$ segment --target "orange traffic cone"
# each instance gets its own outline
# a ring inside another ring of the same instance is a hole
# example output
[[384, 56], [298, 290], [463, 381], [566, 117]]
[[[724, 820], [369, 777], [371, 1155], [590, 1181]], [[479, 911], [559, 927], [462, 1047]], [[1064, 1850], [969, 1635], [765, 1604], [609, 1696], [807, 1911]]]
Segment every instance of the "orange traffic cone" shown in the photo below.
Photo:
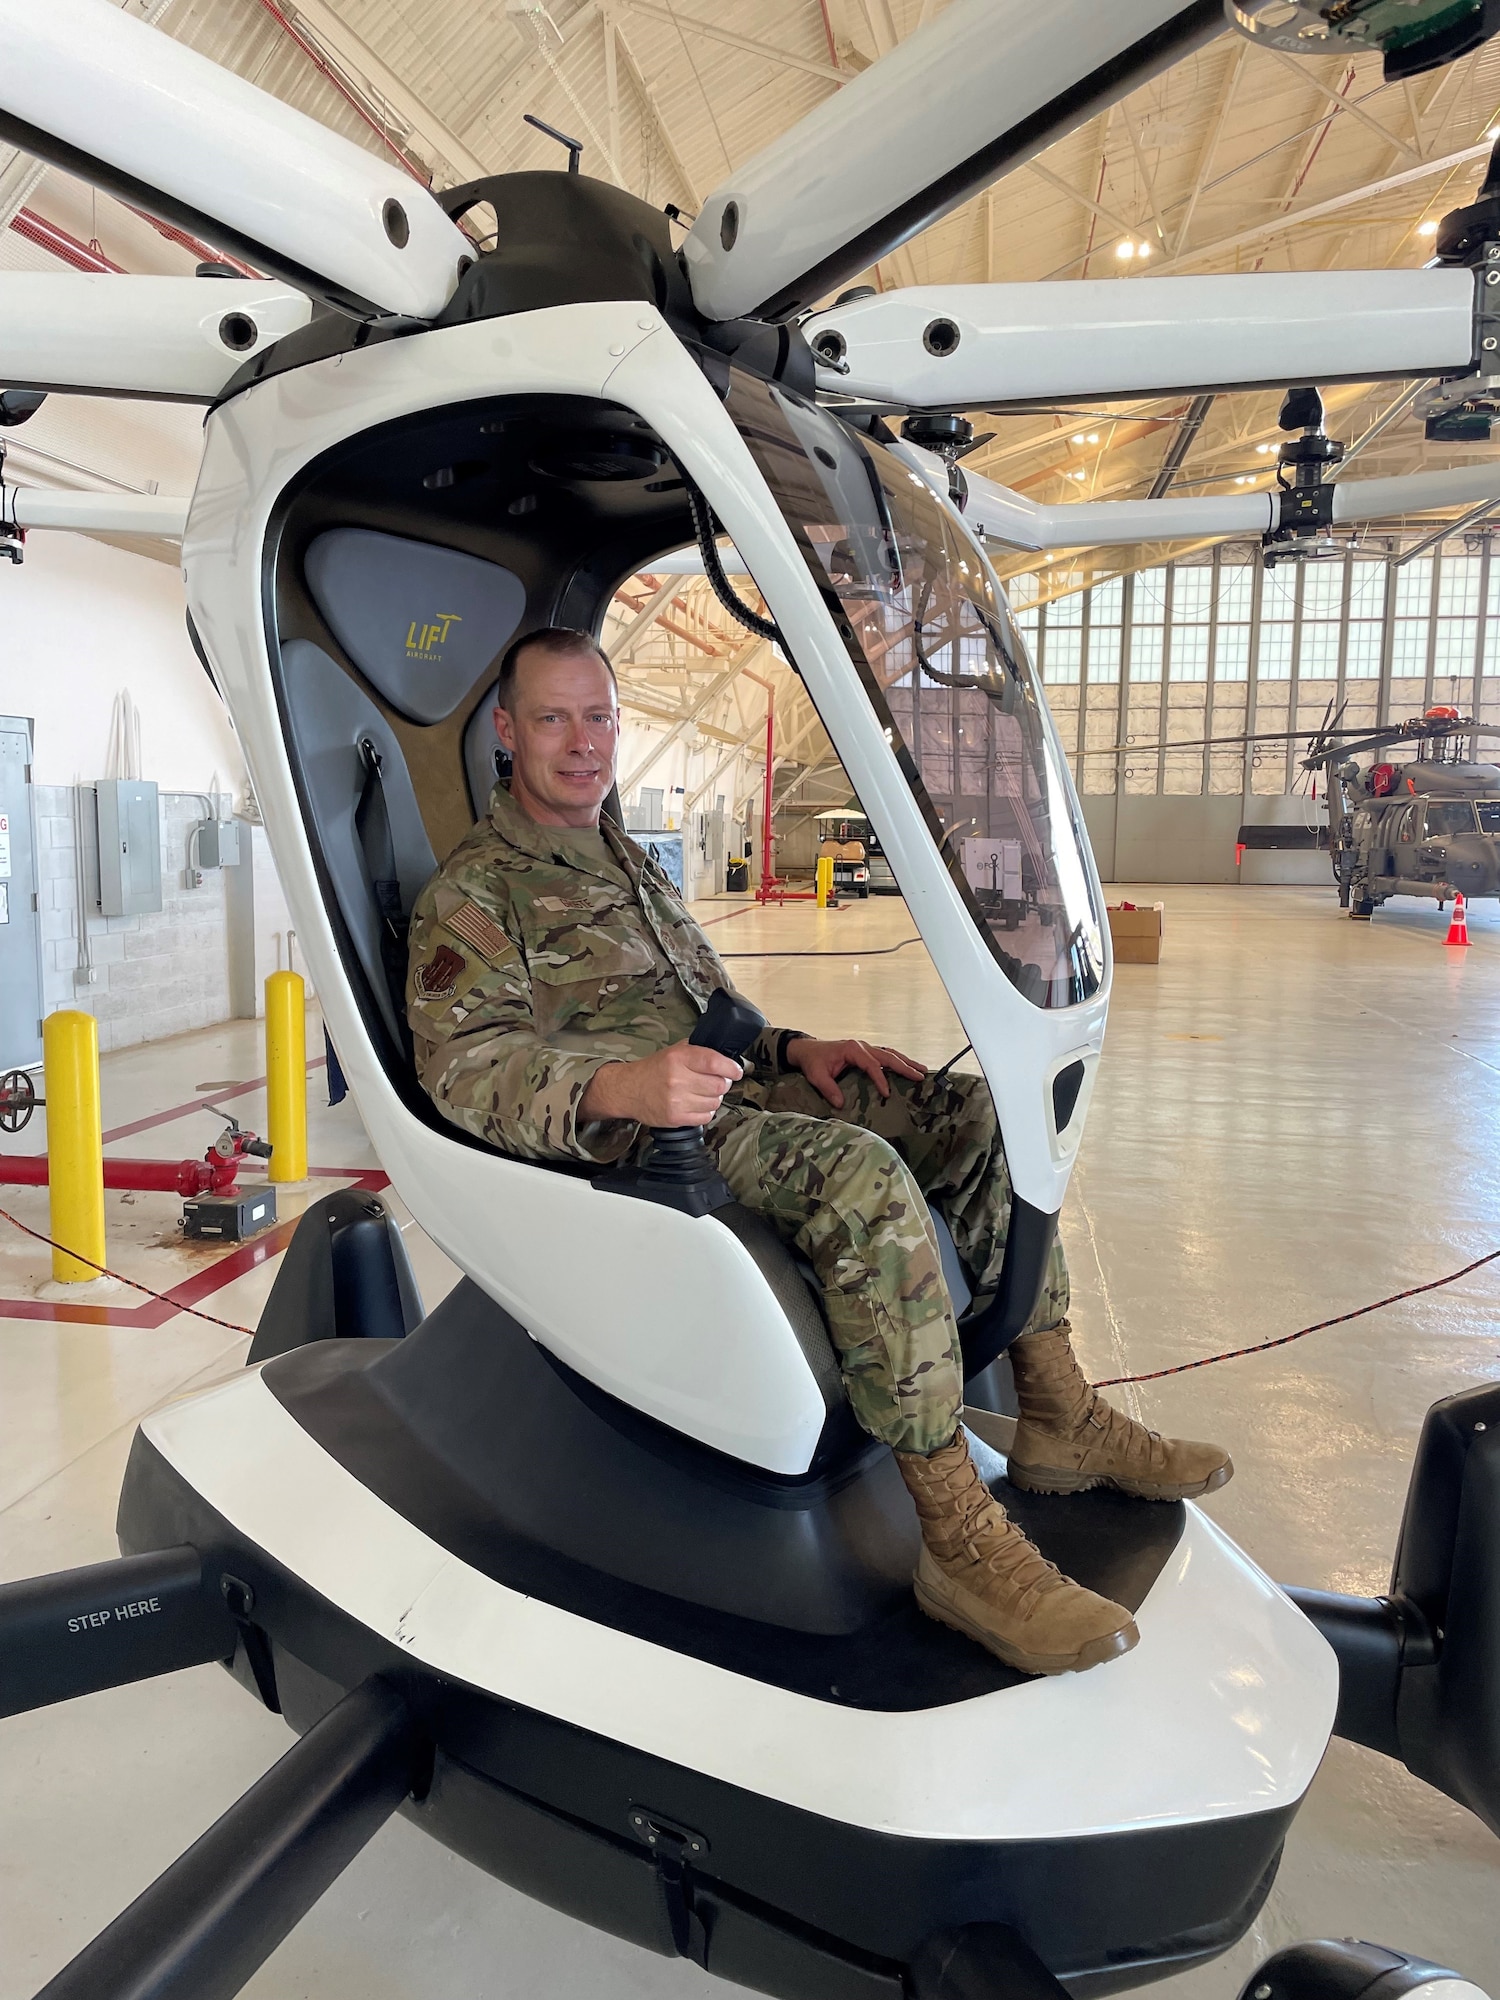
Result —
[[1452, 917], [1445, 941], [1446, 945], [1467, 947], [1470, 942], [1467, 926], [1465, 900], [1462, 892], [1455, 895]]

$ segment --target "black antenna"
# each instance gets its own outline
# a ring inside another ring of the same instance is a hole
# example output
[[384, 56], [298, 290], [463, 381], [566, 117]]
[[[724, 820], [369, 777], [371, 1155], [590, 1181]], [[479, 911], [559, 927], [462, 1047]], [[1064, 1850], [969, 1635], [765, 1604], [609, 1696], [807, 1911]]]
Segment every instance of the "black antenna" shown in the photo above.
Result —
[[569, 150], [568, 172], [574, 175], [580, 173], [580, 156], [585, 142], [569, 136], [532, 114], [523, 114], [524, 121], [553, 139]]

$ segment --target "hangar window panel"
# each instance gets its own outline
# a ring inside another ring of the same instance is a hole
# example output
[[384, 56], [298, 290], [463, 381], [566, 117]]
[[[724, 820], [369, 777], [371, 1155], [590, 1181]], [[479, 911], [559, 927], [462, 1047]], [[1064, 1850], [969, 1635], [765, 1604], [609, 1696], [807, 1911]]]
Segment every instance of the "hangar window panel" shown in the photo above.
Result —
[[[1486, 676], [1500, 675], [1500, 612], [1487, 617], [1483, 650], [1483, 671]], [[1492, 588], [1496, 579], [1492, 575]], [[1500, 571], [1500, 563], [1495, 568]]]
[[1161, 624], [1165, 620], [1168, 585], [1168, 570], [1165, 566], [1143, 569], [1135, 574], [1134, 585], [1133, 623], [1137, 625]]
[[1481, 562], [1480, 557], [1467, 555], [1455, 556], [1444, 555], [1440, 567], [1438, 585], [1438, 616], [1477, 616], [1479, 606]]
[[1174, 576], [1172, 602], [1174, 623], [1195, 624], [1208, 622], [1213, 602], [1213, 570], [1208, 564], [1176, 568]]
[[1248, 673], [1250, 627], [1246, 623], [1219, 627], [1215, 669], [1216, 681], [1245, 681]]
[[1439, 676], [1467, 675], [1473, 670], [1478, 628], [1477, 617], [1438, 618], [1434, 650], [1434, 673]]
[[1252, 616], [1254, 592], [1255, 566], [1248, 562], [1225, 562], [1221, 565], [1217, 613], [1220, 624], [1248, 623]]
[[1389, 572], [1386, 562], [1356, 559], [1353, 563], [1350, 584], [1349, 612], [1350, 620], [1379, 619], [1384, 616], [1386, 588]]
[[1346, 679], [1379, 679], [1383, 628], [1381, 623], [1373, 620], [1351, 621], [1348, 630], [1348, 645], [1346, 659]]
[[1258, 680], [1285, 680], [1290, 678], [1294, 629], [1292, 623], [1288, 621], [1262, 622], [1259, 637], [1256, 670]]
[[1393, 637], [1392, 672], [1394, 676], [1425, 678], [1427, 649], [1430, 619], [1425, 617], [1398, 617], [1395, 622]]
[[1095, 683], [1118, 683], [1120, 672], [1124, 588], [1123, 577], [1113, 577], [1095, 587], [1091, 594], [1090, 623], [1087, 654], [1088, 680]]
[[1088, 659], [1088, 678], [1091, 683], [1117, 683], [1120, 675], [1121, 643], [1121, 629], [1118, 625], [1101, 627], [1096, 625], [1089, 632]]
[[1169, 573], [1164, 566], [1138, 571], [1134, 579], [1132, 618], [1128, 643], [1129, 679], [1139, 682], [1159, 681], [1161, 677]]
[[1430, 611], [1432, 579], [1432, 557], [1422, 557], [1395, 571], [1395, 614], [1398, 619], [1425, 616]]
[[1172, 635], [1169, 675], [1173, 682], [1201, 682], [1206, 680], [1209, 644], [1209, 626], [1205, 625], [1180, 626], [1174, 624]]
[[1297, 579], [1297, 564], [1285, 564], [1267, 572], [1264, 577], [1262, 599], [1262, 621], [1291, 621], [1295, 615]]
[[1319, 621], [1303, 625], [1299, 671], [1302, 679], [1334, 679], [1337, 673], [1340, 627], [1338, 621]]
[[1163, 626], [1133, 626], [1130, 634], [1129, 677], [1132, 682], [1159, 681], [1161, 677], [1163, 638]]
[[1321, 561], [1307, 566], [1304, 581], [1303, 611], [1305, 620], [1338, 620], [1341, 615], [1345, 564], [1341, 561]]
[[1083, 633], [1078, 627], [1057, 627], [1049, 621], [1044, 674], [1047, 684], [1079, 682]]

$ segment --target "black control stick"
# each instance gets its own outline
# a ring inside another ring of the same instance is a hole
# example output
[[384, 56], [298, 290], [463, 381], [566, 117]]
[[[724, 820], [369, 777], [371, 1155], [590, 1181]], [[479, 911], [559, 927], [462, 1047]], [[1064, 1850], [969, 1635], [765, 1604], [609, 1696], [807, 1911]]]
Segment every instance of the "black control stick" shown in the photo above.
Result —
[[[766, 1025], [766, 1018], [750, 1003], [722, 988], [716, 990], [688, 1039], [691, 1046], [709, 1048], [738, 1062]], [[677, 1186], [693, 1186], [719, 1179], [706, 1148], [701, 1127], [653, 1128], [653, 1145], [643, 1170], [652, 1181]]]
[[[702, 1127], [652, 1128], [652, 1145], [640, 1167], [617, 1169], [595, 1178], [594, 1186], [657, 1201], [701, 1216], [733, 1201], [732, 1191], [717, 1171], [705, 1145]], [[688, 1039], [692, 1046], [710, 1048], [738, 1062], [767, 1024], [764, 1016], [747, 1001], [722, 988], [715, 991]]]

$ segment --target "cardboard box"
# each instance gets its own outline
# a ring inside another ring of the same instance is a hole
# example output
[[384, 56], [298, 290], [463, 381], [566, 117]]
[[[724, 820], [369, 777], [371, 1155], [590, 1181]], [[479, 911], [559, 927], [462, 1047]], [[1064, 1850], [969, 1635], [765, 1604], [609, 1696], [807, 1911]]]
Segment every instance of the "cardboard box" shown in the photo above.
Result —
[[1159, 962], [1164, 925], [1164, 905], [1160, 902], [1128, 909], [1117, 906], [1106, 906], [1115, 962], [1127, 964], [1154, 964]]

